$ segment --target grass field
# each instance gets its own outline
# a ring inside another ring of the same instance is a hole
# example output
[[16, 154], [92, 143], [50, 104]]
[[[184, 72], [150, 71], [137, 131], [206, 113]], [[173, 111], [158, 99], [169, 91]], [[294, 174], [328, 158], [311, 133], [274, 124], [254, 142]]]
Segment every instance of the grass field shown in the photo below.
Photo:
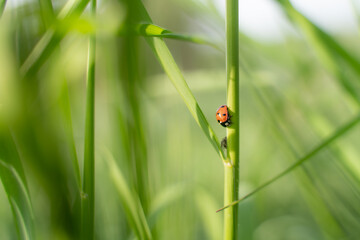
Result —
[[[286, 0], [273, 0], [297, 31], [297, 35], [291, 34], [282, 43], [271, 43], [255, 40], [241, 32], [225, 30], [227, 24], [235, 21], [237, 12], [232, 7], [223, 18], [212, 1], [115, 0], [39, 1], [30, 0], [15, 4], [9, 1], [0, 0], [0, 179], [0, 239], [198, 239], [287, 240], [358, 239], [360, 232], [360, 152], [359, 148], [360, 52], [357, 33], [346, 35], [331, 35], [306, 18]], [[239, 111], [233, 106], [234, 124], [228, 131], [216, 122], [215, 111], [222, 104], [234, 105], [239, 99]], [[230, 65], [240, 73], [239, 88], [228, 87]], [[239, 158], [240, 182], [232, 168], [230, 178], [223, 166]], [[224, 136], [233, 136], [241, 135], [229, 143], [229, 154], [219, 147]], [[239, 43], [239, 51], [226, 51], [231, 38]], [[218, 209], [240, 198], [237, 204], [217, 213]], [[227, 188], [224, 179], [229, 179], [234, 186]], [[228, 0], [227, 4], [236, 4], [237, 0]], [[235, 56], [239, 55], [240, 63], [236, 65]]]

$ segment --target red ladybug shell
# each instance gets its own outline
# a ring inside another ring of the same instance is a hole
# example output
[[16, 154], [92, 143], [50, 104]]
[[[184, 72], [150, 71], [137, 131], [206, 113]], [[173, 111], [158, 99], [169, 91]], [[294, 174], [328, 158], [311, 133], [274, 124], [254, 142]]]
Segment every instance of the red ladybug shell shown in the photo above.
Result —
[[226, 105], [221, 105], [223, 106], [220, 106], [216, 112], [216, 118], [219, 123], [223, 126], [225, 127], [229, 125], [230, 125], [228, 109]]

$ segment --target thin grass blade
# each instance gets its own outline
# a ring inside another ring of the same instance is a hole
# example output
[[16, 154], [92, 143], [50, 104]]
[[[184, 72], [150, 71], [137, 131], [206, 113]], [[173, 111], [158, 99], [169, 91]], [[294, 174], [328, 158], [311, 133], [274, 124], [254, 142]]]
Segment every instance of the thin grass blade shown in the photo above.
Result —
[[223, 52], [223, 50], [219, 45], [204, 38], [200, 37], [176, 33], [153, 24], [145, 23], [138, 25], [137, 30], [138, 34], [139, 34], [145, 37], [156, 37], [167, 38], [185, 41], [190, 42], [197, 44], [202, 44], [210, 46], [218, 50]]
[[40, 0], [39, 3], [40, 7], [40, 11], [43, 22], [46, 27], [47, 28], [48, 28], [52, 25], [55, 18], [55, 15], [51, 0]]
[[[209, 124], [199, 105], [186, 82], [184, 78], [171, 53], [167, 47], [165, 42], [160, 38], [154, 38], [146, 37], [145, 39], [153, 51], [155, 55], [158, 59], [165, 72], [168, 76], [181, 96], [191, 114], [217, 152], [220, 156], [223, 161], [226, 161], [225, 155], [213, 130]], [[138, 9], [139, 17], [138, 22], [146, 22], [152, 24], [151, 18], [149, 16], [141, 1], [137, 0], [134, 3]]]
[[[86, 111], [85, 127], [84, 160], [83, 185], [83, 195], [81, 199], [81, 236], [83, 240], [94, 239], [94, 234], [95, 190], [95, 148], [94, 144], [95, 138], [95, 92], [95, 65], [96, 43], [96, 36], [94, 34], [90, 36], [88, 49], [87, 78]], [[91, 0], [91, 13], [95, 18], [96, 10], [96, 0]]]
[[320, 60], [330, 73], [334, 75], [338, 79], [340, 84], [359, 105], [360, 103], [360, 90], [359, 92], [360, 85], [357, 79], [349, 76], [345, 74], [344, 67], [349, 68], [360, 77], [360, 61], [339, 44], [336, 40], [309, 20], [292, 6], [289, 0], [277, 0], [282, 8], [287, 14], [292, 21], [298, 25], [311, 45], [312, 45]]
[[146, 137], [146, 129], [143, 120], [143, 115], [141, 98], [141, 94], [138, 87], [143, 84], [143, 80], [142, 76], [139, 72], [139, 65], [140, 61], [139, 56], [139, 37], [133, 34], [133, 30], [132, 27], [136, 21], [138, 15], [136, 6], [132, 0], [126, 0], [125, 4], [127, 11], [127, 15], [124, 20], [125, 28], [125, 34], [121, 43], [121, 49], [122, 53], [120, 57], [121, 65], [119, 68], [119, 72], [121, 83], [128, 107], [126, 114], [129, 120], [126, 121], [128, 136], [127, 142], [132, 150], [128, 160], [129, 165], [132, 169], [133, 182], [140, 200], [143, 209], [146, 215], [148, 213], [151, 200], [149, 192], [148, 161], [148, 151]]
[[224, 153], [221, 148], [218, 140], [212, 128], [208, 123], [206, 118], [203, 113], [198, 103], [193, 95], [182, 74], [165, 43], [162, 39], [158, 38], [147, 38], [146, 40], [153, 50], [165, 71], [168, 76], [172, 82], [183, 99], [193, 117], [215, 149], [223, 160], [225, 161]]
[[359, 114], [342, 127], [335, 131], [335, 133], [330, 136], [303, 157], [301, 158], [292, 165], [256, 189], [248, 194], [226, 206], [216, 211], [219, 212], [229, 207], [239, 203], [244, 200], [258, 192], [276, 181], [281, 178], [292, 172], [295, 169], [301, 165], [326, 147], [333, 142], [346, 133], [360, 122], [360, 114]]
[[[302, 194], [307, 203], [309, 208], [314, 217], [321, 226], [325, 229], [329, 229], [327, 234], [330, 233], [332, 237], [337, 238], [344, 238], [344, 233], [341, 227], [336, 220], [328, 206], [324, 202], [323, 195], [322, 197], [317, 186], [312, 184], [311, 178], [305, 168], [302, 168], [301, 171], [296, 171], [296, 178], [299, 183], [299, 187]], [[249, 83], [256, 96], [263, 111], [266, 113], [266, 117], [269, 118], [274, 128], [273, 127], [275, 137], [278, 137], [287, 144], [285, 146], [281, 145], [280, 147], [283, 147], [285, 152], [289, 155], [289, 159], [294, 158], [296, 159], [300, 157], [297, 150], [296, 144], [292, 140], [288, 133], [283, 127], [282, 120], [275, 113], [273, 108], [269, 104], [269, 99], [267, 99], [259, 88], [250, 80]], [[250, 77], [249, 71], [245, 71], [249, 75]], [[249, 78], [254, 79], [253, 76]]]
[[9, 200], [12, 210], [19, 239], [35, 239], [35, 232], [34, 219], [32, 207], [29, 194], [28, 186], [22, 164], [19, 158], [18, 152], [9, 130], [5, 127], [0, 129], [0, 177]]
[[58, 22], [48, 29], [42, 37], [35, 46], [25, 61], [22, 65], [20, 69], [21, 75], [24, 77], [29, 76], [37, 72], [38, 70], [55, 49], [71, 27], [73, 22], [77, 19], [84, 10], [86, 6], [90, 0], [81, 0], [75, 1], [69, 0], [59, 14], [57, 18]]
[[123, 174], [116, 164], [115, 160], [111, 154], [107, 150], [105, 160], [108, 165], [110, 173], [111, 178], [117, 188], [120, 199], [125, 210], [126, 215], [138, 239], [152, 239], [150, 229], [142, 207], [140, 201], [139, 196], [135, 192], [131, 190]]
[[61, 108], [63, 115], [63, 120], [65, 123], [65, 128], [68, 145], [70, 152], [72, 160], [72, 164], [75, 176], [79, 191], [81, 191], [81, 184], [82, 186], [81, 180], [81, 176], [78, 158], [77, 155], [76, 147], [75, 143], [71, 112], [69, 94], [68, 84], [66, 79], [65, 78], [61, 87]]

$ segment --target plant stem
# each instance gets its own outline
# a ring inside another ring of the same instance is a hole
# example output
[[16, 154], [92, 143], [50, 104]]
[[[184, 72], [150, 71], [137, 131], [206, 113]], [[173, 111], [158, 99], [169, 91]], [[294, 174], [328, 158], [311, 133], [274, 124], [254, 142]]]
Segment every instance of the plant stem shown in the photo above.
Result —
[[[84, 161], [83, 186], [83, 192], [81, 200], [81, 238], [84, 240], [90, 240], [94, 239], [94, 205], [95, 189], [94, 185], [95, 181], [94, 166], [94, 115], [95, 106], [94, 108], [95, 100], [95, 69], [96, 35], [94, 34], [90, 36], [88, 51], [88, 58], [87, 81], [86, 111], [85, 134]], [[95, 17], [96, 11], [96, 0], [91, 0], [91, 12], [93, 17]]]
[[[239, 42], [238, 35], [239, 37], [238, 22], [238, 0], [226, 0], [226, 37], [227, 41], [226, 48], [226, 60], [227, 82], [227, 103], [232, 124], [227, 129], [227, 142], [228, 150], [227, 159], [224, 163], [225, 172], [224, 197], [225, 205], [230, 203], [239, 198]], [[224, 239], [229, 240], [238, 239], [238, 206], [236, 205], [225, 210], [224, 217]]]

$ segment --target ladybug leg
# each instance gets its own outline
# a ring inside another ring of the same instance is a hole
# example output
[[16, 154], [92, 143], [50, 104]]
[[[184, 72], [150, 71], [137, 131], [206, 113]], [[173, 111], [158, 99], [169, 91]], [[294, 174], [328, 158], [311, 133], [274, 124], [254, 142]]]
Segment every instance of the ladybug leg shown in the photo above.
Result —
[[224, 137], [221, 142], [221, 147], [225, 149], [227, 149], [227, 137]]
[[227, 127], [231, 125], [231, 121], [230, 116], [229, 116], [226, 122], [225, 121], [223, 126]]
[[227, 126], [230, 126], [231, 124], [231, 117], [233, 116], [229, 115], [228, 118], [227, 122]]

